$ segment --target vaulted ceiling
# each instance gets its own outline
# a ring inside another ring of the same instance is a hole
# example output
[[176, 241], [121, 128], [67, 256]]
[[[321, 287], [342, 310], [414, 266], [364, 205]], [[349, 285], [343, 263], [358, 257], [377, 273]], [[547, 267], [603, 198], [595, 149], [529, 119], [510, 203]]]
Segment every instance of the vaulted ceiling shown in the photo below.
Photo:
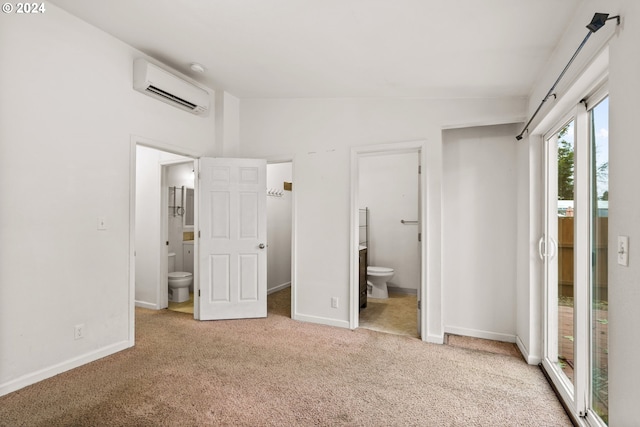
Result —
[[[56, 5], [157, 59], [210, 87], [223, 89], [240, 98], [271, 97], [405, 97], [428, 98], [491, 98], [508, 96], [527, 97], [582, 0], [53, 0]], [[193, 61], [204, 65], [206, 72], [198, 75], [188, 67]]]

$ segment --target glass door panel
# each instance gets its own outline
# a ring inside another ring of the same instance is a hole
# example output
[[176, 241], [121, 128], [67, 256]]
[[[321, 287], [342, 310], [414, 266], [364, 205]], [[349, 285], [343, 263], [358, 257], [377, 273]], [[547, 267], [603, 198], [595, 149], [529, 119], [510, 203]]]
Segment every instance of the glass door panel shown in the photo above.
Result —
[[590, 111], [591, 133], [591, 235], [592, 257], [591, 290], [591, 340], [590, 344], [591, 360], [591, 406], [594, 411], [604, 422], [608, 422], [608, 266], [608, 199], [609, 189], [608, 180], [609, 170], [608, 155], [609, 151], [608, 130], [608, 98], [605, 98]]
[[572, 384], [574, 379], [574, 363], [575, 359], [574, 338], [574, 250], [575, 246], [574, 229], [574, 145], [575, 123], [573, 120], [559, 131], [555, 140], [557, 144], [557, 211], [555, 220], [557, 224], [557, 301], [556, 305], [557, 315], [557, 357], [556, 364], [563, 376]]

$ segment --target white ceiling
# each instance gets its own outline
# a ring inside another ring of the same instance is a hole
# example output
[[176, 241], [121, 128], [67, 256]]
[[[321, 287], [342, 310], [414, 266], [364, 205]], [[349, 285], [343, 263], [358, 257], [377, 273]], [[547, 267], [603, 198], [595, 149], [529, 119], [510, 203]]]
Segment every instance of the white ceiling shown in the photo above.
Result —
[[[223, 89], [239, 97], [357, 97], [490, 98], [508, 96], [528, 96], [536, 80], [582, 0], [53, 0], [56, 5], [210, 87]], [[189, 69], [190, 62], [199, 62], [207, 68], [206, 73], [200, 76]]]

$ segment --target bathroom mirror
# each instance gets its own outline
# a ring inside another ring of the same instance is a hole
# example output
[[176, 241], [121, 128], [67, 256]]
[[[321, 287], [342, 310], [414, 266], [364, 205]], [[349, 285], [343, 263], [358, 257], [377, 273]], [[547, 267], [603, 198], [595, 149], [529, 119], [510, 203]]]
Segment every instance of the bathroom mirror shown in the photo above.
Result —
[[183, 222], [183, 228], [194, 228], [194, 188], [185, 188], [183, 195], [183, 205], [184, 209]]

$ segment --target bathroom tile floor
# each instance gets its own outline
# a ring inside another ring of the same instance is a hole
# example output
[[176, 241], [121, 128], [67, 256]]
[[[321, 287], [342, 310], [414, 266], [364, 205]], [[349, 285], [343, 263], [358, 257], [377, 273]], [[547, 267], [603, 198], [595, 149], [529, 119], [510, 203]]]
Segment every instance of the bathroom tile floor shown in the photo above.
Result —
[[190, 293], [190, 300], [180, 303], [176, 303], [169, 301], [168, 309], [174, 311], [191, 314], [193, 315], [194, 311], [194, 297], [193, 293]]
[[419, 338], [417, 326], [417, 295], [390, 292], [388, 299], [380, 299], [368, 298], [367, 307], [361, 310], [359, 316], [359, 326], [363, 328], [399, 335], [404, 335]]

